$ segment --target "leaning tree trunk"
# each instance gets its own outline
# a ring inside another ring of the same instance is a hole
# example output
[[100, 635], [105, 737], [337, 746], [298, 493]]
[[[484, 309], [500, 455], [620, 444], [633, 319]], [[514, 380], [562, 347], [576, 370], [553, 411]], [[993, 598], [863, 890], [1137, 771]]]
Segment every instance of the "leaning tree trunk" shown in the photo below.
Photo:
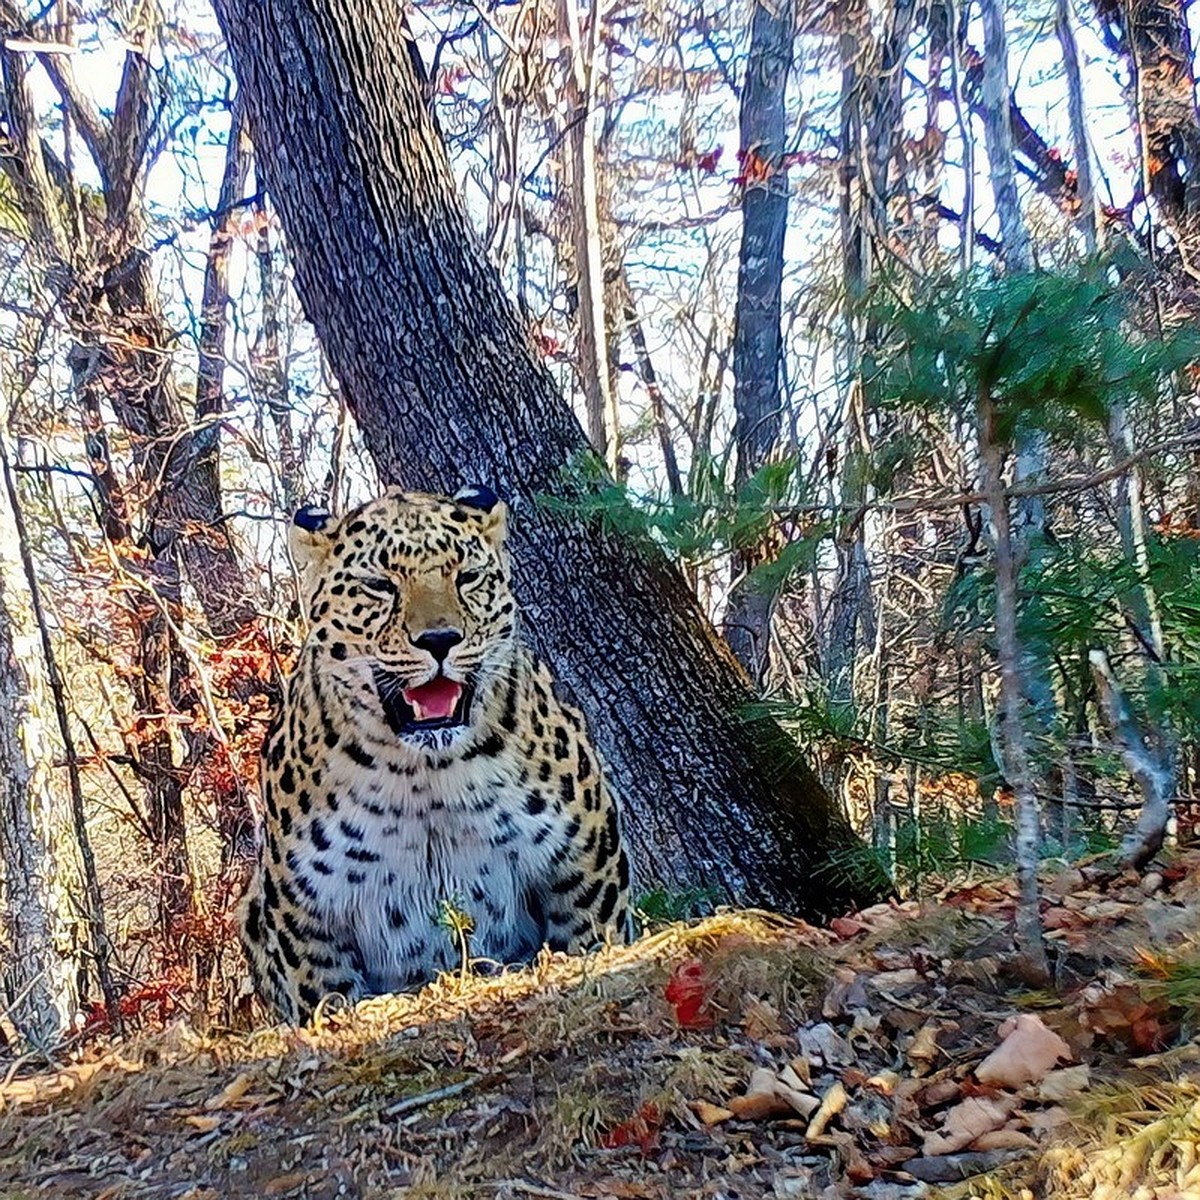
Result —
[[535, 502], [545, 492], [568, 500], [579, 495], [585, 473], [568, 471], [588, 446], [582, 430], [542, 365], [466, 217], [403, 39], [396, 0], [217, 0], [216, 8], [233, 53], [263, 174], [289, 240], [297, 287], [385, 481], [443, 491], [473, 479], [488, 481], [511, 501], [516, 584], [533, 643], [590, 717], [624, 801], [627, 832], [642, 882], [709, 886], [718, 896], [826, 915], [878, 894], [880, 878], [861, 866], [860, 843], [782, 731], [771, 722], [745, 720], [749, 684], [676, 571], [655, 547], [611, 535], [570, 508]]
[[[782, 288], [788, 200], [788, 182], [785, 153], [787, 84], [792, 64], [795, 20], [793, 0], [754, 0], [751, 38], [740, 112], [740, 158], [743, 181], [742, 224], [734, 340], [736, 483], [741, 490], [770, 459], [778, 440], [781, 423], [780, 367], [782, 359]], [[733, 556], [735, 583], [724, 622], [725, 636], [734, 653], [757, 684], [762, 682], [768, 661], [770, 625], [775, 595], [752, 575], [755, 568], [775, 557], [778, 547], [771, 536], [736, 549]]]

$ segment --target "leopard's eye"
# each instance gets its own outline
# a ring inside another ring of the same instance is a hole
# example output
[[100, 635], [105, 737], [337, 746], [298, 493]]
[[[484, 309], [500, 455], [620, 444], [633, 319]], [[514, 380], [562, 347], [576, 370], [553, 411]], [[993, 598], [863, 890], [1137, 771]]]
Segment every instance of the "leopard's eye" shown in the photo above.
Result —
[[394, 582], [383, 577], [364, 577], [357, 580], [358, 584], [367, 591], [388, 595], [395, 595], [398, 589]]
[[469, 586], [480, 579], [482, 575], [481, 570], [471, 569], [460, 571], [457, 578], [457, 582], [460, 587], [465, 586]]

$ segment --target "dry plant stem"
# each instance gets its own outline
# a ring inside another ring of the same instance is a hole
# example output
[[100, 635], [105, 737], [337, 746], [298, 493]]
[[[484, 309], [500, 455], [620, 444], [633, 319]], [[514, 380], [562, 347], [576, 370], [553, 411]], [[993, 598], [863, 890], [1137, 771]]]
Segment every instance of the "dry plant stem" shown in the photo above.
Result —
[[1040, 921], [1038, 875], [1040, 820], [1038, 799], [1033, 782], [1023, 718], [1025, 705], [1021, 663], [1023, 658], [1018, 628], [1018, 575], [1008, 503], [1004, 491], [1002, 475], [1006, 451], [997, 434], [995, 406], [988, 386], [982, 384], [977, 399], [981, 484], [990, 508], [995, 540], [995, 628], [1000, 681], [1000, 738], [1004, 773], [1016, 799], [1016, 827], [1015, 852], [1018, 883], [1018, 901], [1015, 919], [1016, 944], [1030, 981], [1049, 981], [1050, 975]]
[[1162, 846], [1172, 811], [1172, 800], [1175, 782], [1175, 756], [1172, 751], [1173, 741], [1169, 736], [1147, 738], [1142, 735], [1128, 702], [1115, 677], [1105, 651], [1096, 649], [1089, 652], [1089, 661], [1104, 714], [1125, 766], [1141, 792], [1143, 803], [1136, 825], [1122, 844], [1120, 860], [1122, 866], [1139, 869], [1152, 859]]

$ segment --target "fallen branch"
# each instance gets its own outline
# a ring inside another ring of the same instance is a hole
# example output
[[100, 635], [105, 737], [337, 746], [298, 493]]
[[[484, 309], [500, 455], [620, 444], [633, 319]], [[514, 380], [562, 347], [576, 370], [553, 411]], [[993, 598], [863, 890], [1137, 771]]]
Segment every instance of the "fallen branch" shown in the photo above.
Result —
[[380, 1116], [392, 1117], [413, 1111], [458, 1095], [480, 1084], [494, 1080], [497, 1076], [479, 1075], [446, 1086], [400, 1100], [383, 1111]]

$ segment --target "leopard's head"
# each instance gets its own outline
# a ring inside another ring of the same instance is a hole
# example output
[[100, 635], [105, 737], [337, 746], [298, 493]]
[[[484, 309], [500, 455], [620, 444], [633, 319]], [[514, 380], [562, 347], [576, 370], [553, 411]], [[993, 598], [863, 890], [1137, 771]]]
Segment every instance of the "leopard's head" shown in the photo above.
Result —
[[419, 753], [443, 752], [470, 739], [513, 669], [517, 620], [506, 547], [506, 507], [490, 488], [471, 486], [450, 497], [391, 490], [338, 519], [320, 508], [302, 508], [294, 516], [290, 541], [310, 622], [305, 648], [321, 678], [343, 689], [350, 701], [373, 710], [401, 746]]

